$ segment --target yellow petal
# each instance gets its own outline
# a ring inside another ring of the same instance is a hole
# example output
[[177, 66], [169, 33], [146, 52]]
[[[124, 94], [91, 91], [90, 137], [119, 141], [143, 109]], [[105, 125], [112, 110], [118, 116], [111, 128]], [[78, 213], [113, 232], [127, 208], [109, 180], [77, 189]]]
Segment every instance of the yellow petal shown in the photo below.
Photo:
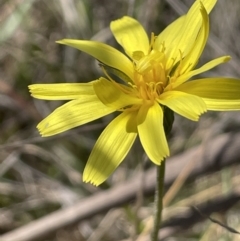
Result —
[[224, 56], [213, 60], [207, 63], [201, 67], [195, 70], [189, 72], [183, 75], [178, 78], [177, 78], [176, 82], [171, 85], [171, 88], [175, 88], [181, 84], [188, 80], [192, 77], [196, 75], [200, 74], [209, 70], [223, 63], [229, 62], [228, 61], [232, 58], [229, 56]]
[[97, 96], [104, 104], [108, 106], [116, 109], [116, 110], [130, 105], [137, 104], [141, 104], [142, 100], [133, 96], [130, 95], [123, 92], [125, 90], [130, 92], [131, 93], [132, 91], [130, 87], [128, 89], [127, 87], [117, 83], [115, 83], [104, 78], [100, 78], [98, 81], [94, 82], [93, 87]]
[[178, 19], [168, 27], [157, 37], [155, 46], [158, 47], [164, 43], [164, 47], [167, 48], [165, 52], [168, 59], [167, 67], [168, 66], [172, 65], [172, 59], [176, 64], [181, 57], [179, 51], [180, 50], [182, 54], [182, 58], [186, 56], [192, 47], [194, 43], [199, 32], [201, 26], [202, 16], [200, 12], [200, 2], [202, 3], [208, 13], [210, 12], [216, 3], [217, 0], [196, 0], [186, 15], [183, 16]]
[[136, 113], [134, 112], [124, 112], [121, 114], [110, 123], [102, 133], [96, 143], [91, 153], [88, 161], [84, 170], [83, 177], [83, 182], [89, 182], [95, 185], [99, 185], [105, 181], [113, 172], [120, 164], [125, 157], [129, 151], [137, 135], [136, 132], [127, 132], [127, 126], [129, 122], [135, 122], [135, 123], [130, 123], [130, 125], [136, 125], [135, 117]]
[[69, 39], [64, 39], [56, 42], [58, 43], [70, 46], [78, 49], [92, 56], [98, 60], [106, 65], [119, 70], [125, 74], [132, 80], [133, 78], [133, 70], [132, 63], [126, 56], [116, 49], [110, 46], [103, 43], [92, 41], [88, 41]]
[[198, 33], [197, 38], [188, 55], [184, 58], [180, 64], [181, 68], [180, 71], [180, 75], [194, 68], [196, 65], [202, 53], [207, 41], [209, 33], [209, 19], [206, 10], [202, 4], [200, 4], [200, 11], [202, 16], [202, 20], [200, 32]]
[[138, 130], [140, 139], [144, 149], [147, 155], [152, 162], [158, 165], [160, 165], [161, 161], [167, 156], [169, 156], [169, 150], [164, 130], [163, 125], [163, 113], [162, 109], [159, 105], [158, 103], [154, 103], [154, 105], [150, 106], [151, 107], [143, 105], [139, 111], [138, 116]]
[[154, 43], [153, 48], [160, 51], [162, 48], [164, 43], [164, 47], [166, 48], [166, 53], [170, 52], [170, 49], [176, 45], [177, 43], [176, 39], [180, 37], [179, 36], [182, 30], [182, 26], [184, 25], [186, 17], [186, 15], [183, 15], [177, 19], [165, 28], [156, 38]]
[[115, 110], [106, 106], [98, 99], [96, 95], [91, 95], [87, 96], [81, 96], [79, 99], [73, 100], [65, 104], [58, 108], [42, 121], [38, 124], [37, 128], [42, 136], [49, 136], [57, 134], [73, 128], [89, 122], [111, 113], [115, 111]]
[[226, 78], [217, 78], [209, 78], [196, 80], [184, 83], [175, 89], [186, 93], [198, 96], [202, 98], [206, 104], [208, 110], [225, 111], [240, 110], [240, 80], [238, 79]]
[[[201, 25], [202, 20], [201, 5], [203, 5], [207, 12], [208, 14], [214, 6], [216, 4], [217, 0], [196, 0], [192, 6], [189, 10], [186, 16], [185, 22], [182, 29], [181, 34], [179, 37], [175, 50], [173, 50], [173, 54], [175, 52], [175, 55], [178, 55], [178, 50], [180, 49], [183, 54], [183, 56], [187, 55], [189, 51], [192, 47], [199, 32]], [[172, 55], [171, 57], [175, 57], [176, 56]]]
[[164, 92], [160, 97], [158, 101], [163, 105], [167, 106], [175, 112], [191, 120], [196, 121], [200, 118], [198, 117], [207, 110], [207, 107], [205, 103], [200, 97], [182, 92], [178, 91], [167, 91], [169, 92]]
[[140, 53], [139, 52], [139, 51], [144, 53], [146, 55], [148, 54], [149, 48], [149, 40], [147, 35], [144, 29], [140, 23], [136, 20], [130, 17], [126, 16], [122, 18], [111, 22], [110, 27], [112, 32], [118, 43], [122, 46], [129, 57], [133, 58], [134, 52]]
[[49, 84], [35, 84], [28, 86], [31, 94], [34, 98], [42, 99], [47, 100], [67, 100], [76, 99], [80, 97], [82, 95], [95, 95], [95, 93], [93, 87], [92, 82], [88, 83], [69, 83]]

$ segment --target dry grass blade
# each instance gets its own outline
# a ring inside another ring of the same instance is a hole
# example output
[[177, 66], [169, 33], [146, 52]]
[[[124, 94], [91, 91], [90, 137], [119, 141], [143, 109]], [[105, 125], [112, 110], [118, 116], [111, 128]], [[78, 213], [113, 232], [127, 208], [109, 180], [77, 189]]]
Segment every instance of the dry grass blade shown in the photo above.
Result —
[[[104, 192], [98, 193], [66, 209], [58, 211], [24, 227], [20, 228], [1, 237], [7, 241], [14, 240], [18, 236], [27, 241], [36, 239], [45, 235], [50, 232], [53, 232], [60, 228], [64, 227], [90, 217], [100, 212], [102, 212], [123, 204], [136, 197], [136, 188], [139, 184], [140, 180], [135, 177], [132, 180], [117, 186]], [[219, 137], [212, 141], [211, 149], [205, 149], [201, 155], [197, 155], [199, 160], [197, 162], [195, 153], [202, 147], [194, 148], [181, 155], [171, 158], [168, 163], [166, 173], [166, 185], [169, 186], [179, 174], [189, 159], [194, 158], [197, 164], [194, 168], [189, 177], [192, 178], [220, 168], [226, 165], [238, 162], [240, 155], [240, 151], [235, 140], [240, 139], [240, 134], [235, 135], [226, 135]], [[146, 175], [145, 180], [144, 193], [149, 195], [153, 193], [155, 185], [155, 170], [151, 170]], [[235, 203], [239, 200], [239, 192], [233, 195]], [[209, 211], [202, 211], [206, 213], [211, 212], [211, 209], [206, 209]], [[209, 158], [208, 160], [204, 159], [206, 154]], [[224, 154], [221, 154], [222, 150], [225, 150]], [[184, 217], [188, 217], [187, 213]], [[229, 206], [225, 206], [226, 209]]]
[[[0, 38], [0, 44], [2, 43], [12, 36], [21, 23], [26, 17], [31, 7], [35, 0], [28, 0], [22, 1], [24, 0], [19, 1], [19, 0], [14, 4], [16, 4], [14, 8], [11, 9], [9, 14], [7, 18], [5, 18], [3, 22], [0, 22], [1, 33]], [[8, 9], [9, 9], [8, 5], [6, 4], [5, 8]]]
[[[139, 20], [147, 29], [147, 34], [154, 32], [156, 36], [171, 22], [187, 11], [186, 6], [190, 6], [195, 0], [172, 1], [117, 0], [113, 1], [103, 0], [58, 0], [54, 1], [44, 0], [39, 1], [29, 0], [0, 0], [0, 7], [0, 164], [0, 240], [43, 240], [45, 235], [50, 234], [45, 238], [52, 241], [85, 240], [112, 241], [131, 238], [144, 241], [144, 234], [148, 235], [152, 226], [151, 222], [145, 222], [152, 214], [152, 197], [155, 187], [155, 171], [148, 160], [143, 160], [144, 151], [137, 141], [126, 159], [107, 182], [98, 188], [82, 183], [81, 174], [94, 144], [105, 126], [113, 119], [112, 115], [58, 135], [43, 139], [38, 133], [36, 127], [39, 122], [64, 102], [54, 101], [35, 100], [30, 96], [27, 85], [38, 83], [82, 83], [98, 79], [102, 74], [98, 64], [89, 56], [74, 49], [54, 43], [59, 39], [72, 38], [104, 42], [123, 51], [114, 39], [108, 24], [113, 20], [129, 15]], [[174, 127], [169, 142], [172, 157], [167, 161], [166, 180], [166, 190], [175, 182], [166, 197], [168, 205], [166, 210], [168, 220], [174, 214], [181, 214], [181, 208], [185, 210], [185, 216], [193, 211], [187, 207], [194, 205], [198, 206], [226, 193], [229, 199], [239, 183], [235, 177], [239, 176], [239, 146], [240, 114], [231, 112], [218, 114], [212, 112], [202, 116], [197, 125], [176, 115]], [[230, 54], [233, 58], [229, 63], [211, 71], [208, 76], [214, 75], [240, 75], [238, 64], [240, 53], [239, 19], [238, 14], [240, 10], [239, 0], [220, 0], [216, 5], [210, 16], [212, 34], [201, 59], [204, 63], [220, 54]], [[194, 241], [203, 236], [208, 221], [203, 224], [198, 223], [187, 231], [182, 227], [165, 227], [162, 233], [168, 237], [172, 235], [172, 240], [190, 239]], [[224, 223], [237, 230], [240, 222], [239, 214], [239, 206], [235, 205], [229, 212], [222, 214]], [[222, 241], [233, 240], [221, 226], [212, 224], [206, 237], [217, 232]], [[213, 215], [200, 209], [207, 216]], [[118, 208], [127, 203], [127, 208]], [[139, 173], [140, 162], [143, 170]]]

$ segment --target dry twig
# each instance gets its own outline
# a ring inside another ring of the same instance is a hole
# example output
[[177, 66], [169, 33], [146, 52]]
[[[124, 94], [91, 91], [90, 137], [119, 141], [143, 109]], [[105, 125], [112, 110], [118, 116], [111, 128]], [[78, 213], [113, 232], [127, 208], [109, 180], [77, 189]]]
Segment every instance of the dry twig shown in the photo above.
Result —
[[[108, 190], [100, 192], [82, 200], [74, 205], [65, 209], [59, 210], [49, 215], [1, 236], [0, 240], [9, 241], [28, 241], [43, 237], [48, 234], [56, 232], [57, 230], [68, 226], [113, 208], [124, 204], [132, 200], [136, 197], [136, 190], [140, 180], [137, 175], [131, 180], [123, 183]], [[170, 186], [184, 167], [186, 163], [190, 160], [194, 161], [196, 164], [189, 176], [189, 180], [211, 172], [217, 171], [226, 166], [238, 163], [240, 156], [239, 141], [240, 143], [240, 133], [233, 134], [225, 134], [212, 140], [210, 145], [203, 150], [201, 146], [195, 147], [189, 150], [184, 153], [171, 158], [167, 161], [166, 172], [166, 178], [165, 183], [166, 187]], [[155, 169], [152, 169], [146, 172], [145, 183], [143, 190], [145, 195], [152, 195], [155, 188]], [[240, 193], [233, 194], [235, 203], [240, 197]], [[211, 213], [211, 208], [207, 211], [201, 211], [206, 214]], [[224, 207], [229, 207], [227, 201]], [[189, 225], [194, 222], [189, 221]]]

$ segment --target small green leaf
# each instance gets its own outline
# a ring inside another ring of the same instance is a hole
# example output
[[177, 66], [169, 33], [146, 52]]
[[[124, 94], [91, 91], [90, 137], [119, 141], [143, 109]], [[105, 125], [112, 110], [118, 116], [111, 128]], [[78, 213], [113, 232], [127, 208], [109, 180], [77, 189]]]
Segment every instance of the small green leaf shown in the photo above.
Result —
[[132, 81], [125, 73], [117, 69], [104, 64], [105, 63], [100, 62], [99, 65], [108, 73], [110, 73], [124, 81], [125, 83], [129, 83], [129, 82], [131, 83]]

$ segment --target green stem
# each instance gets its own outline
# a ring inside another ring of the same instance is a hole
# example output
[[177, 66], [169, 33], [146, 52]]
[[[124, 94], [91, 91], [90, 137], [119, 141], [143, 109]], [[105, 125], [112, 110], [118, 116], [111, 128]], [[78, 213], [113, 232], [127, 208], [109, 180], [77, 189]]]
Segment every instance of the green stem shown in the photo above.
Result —
[[157, 166], [157, 179], [155, 195], [155, 199], [154, 203], [155, 207], [154, 222], [153, 232], [152, 234], [151, 241], [157, 241], [158, 239], [158, 233], [160, 228], [162, 211], [163, 207], [163, 200], [164, 184], [165, 166], [165, 159], [161, 162], [161, 166]]

